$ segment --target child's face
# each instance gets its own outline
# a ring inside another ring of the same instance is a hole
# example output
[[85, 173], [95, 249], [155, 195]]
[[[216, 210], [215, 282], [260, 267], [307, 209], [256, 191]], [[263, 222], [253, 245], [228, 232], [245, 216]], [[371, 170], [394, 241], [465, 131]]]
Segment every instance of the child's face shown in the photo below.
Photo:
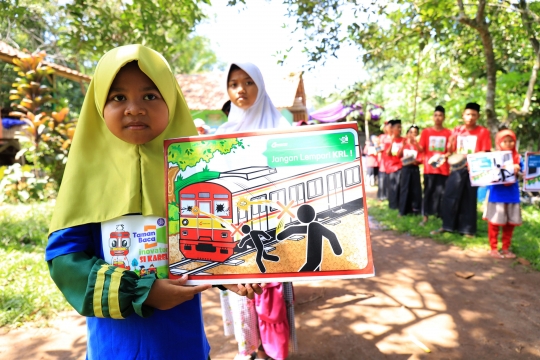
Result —
[[440, 111], [435, 111], [433, 117], [434, 124], [437, 126], [441, 126], [445, 118], [445, 114]]
[[410, 137], [408, 138], [416, 138], [418, 135], [418, 129], [414, 128], [412, 128], [408, 131], [407, 135]]
[[478, 118], [479, 118], [479, 114], [478, 111], [471, 109], [465, 109], [462, 116], [465, 124], [467, 126], [475, 126]]
[[129, 63], [121, 69], [115, 78], [111, 86], [104, 109], [104, 117], [107, 127], [115, 136], [124, 141], [133, 144], [145, 144], [160, 135], [167, 128], [169, 114], [167, 105], [153, 81], [141, 71], [136, 63]]
[[230, 73], [227, 88], [229, 97], [232, 103], [242, 109], [246, 110], [254, 104], [258, 94], [258, 87], [249, 75], [244, 70], [236, 69]]
[[402, 125], [400, 124], [396, 124], [391, 126], [391, 132], [393, 136], [397, 137], [401, 135], [402, 129]]
[[511, 136], [505, 136], [500, 143], [500, 146], [502, 150], [513, 150], [515, 147], [515, 142], [512, 138]]

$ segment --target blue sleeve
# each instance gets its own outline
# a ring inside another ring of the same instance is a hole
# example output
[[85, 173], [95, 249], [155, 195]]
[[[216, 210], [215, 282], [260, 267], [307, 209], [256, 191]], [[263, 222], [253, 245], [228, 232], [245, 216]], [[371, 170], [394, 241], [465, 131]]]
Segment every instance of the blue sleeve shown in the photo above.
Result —
[[143, 304], [146, 299], [155, 280], [155, 276], [147, 276], [142, 279], [134, 272], [112, 266], [103, 260], [103, 255], [100, 223], [92, 223], [60, 230], [50, 234], [45, 255], [51, 277], [68, 301], [81, 315], [108, 318], [122, 319], [134, 313], [146, 318], [152, 314], [153, 309]]
[[88, 254], [95, 255], [96, 257], [103, 258], [101, 247], [101, 239], [100, 224], [97, 223], [81, 225], [56, 231], [49, 236], [48, 243], [45, 252], [45, 258], [47, 262], [59, 256], [79, 252], [84, 252]]

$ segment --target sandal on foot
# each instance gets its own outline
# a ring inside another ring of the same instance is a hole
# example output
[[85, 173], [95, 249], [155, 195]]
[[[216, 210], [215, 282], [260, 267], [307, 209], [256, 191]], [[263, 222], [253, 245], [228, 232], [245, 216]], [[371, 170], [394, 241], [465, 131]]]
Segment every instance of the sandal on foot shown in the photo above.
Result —
[[501, 253], [504, 258], [512, 259], [516, 258], [516, 255], [512, 252], [509, 250], [502, 250]]
[[431, 235], [435, 235], [442, 234], [446, 232], [448, 232], [442, 228], [439, 229], [435, 230], [434, 230], [430, 232]]
[[503, 259], [504, 257], [504, 256], [500, 254], [498, 250], [491, 250], [489, 253], [490, 256], [494, 258]]

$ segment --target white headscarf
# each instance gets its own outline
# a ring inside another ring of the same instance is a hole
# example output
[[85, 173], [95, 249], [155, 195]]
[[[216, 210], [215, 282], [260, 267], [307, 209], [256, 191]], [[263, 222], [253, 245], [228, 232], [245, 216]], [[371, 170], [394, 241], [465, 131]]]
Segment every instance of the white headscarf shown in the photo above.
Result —
[[[216, 134], [240, 132], [263, 129], [286, 127], [290, 127], [290, 125], [273, 104], [266, 91], [264, 81], [261, 73], [258, 67], [251, 63], [231, 63], [228, 69], [227, 80], [230, 73], [231, 66], [235, 65], [246, 72], [253, 80], [257, 86], [258, 90], [257, 98], [252, 106], [245, 110], [238, 107], [231, 101], [231, 109], [228, 117], [228, 121], [222, 125], [216, 130]], [[225, 84], [228, 88], [228, 83]]]

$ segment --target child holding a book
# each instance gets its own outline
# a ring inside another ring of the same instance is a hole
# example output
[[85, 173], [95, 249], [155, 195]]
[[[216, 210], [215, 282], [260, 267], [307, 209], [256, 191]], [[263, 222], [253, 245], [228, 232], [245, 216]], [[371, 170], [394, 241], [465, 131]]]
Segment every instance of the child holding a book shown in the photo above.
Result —
[[[85, 98], [50, 227], [46, 256], [51, 276], [70, 304], [82, 315], [87, 317], [88, 336], [87, 343], [87, 359], [119, 358], [156, 359], [208, 359], [210, 349], [203, 326], [200, 293], [211, 285], [186, 286], [187, 276], [177, 280], [166, 279], [166, 273], [158, 279], [155, 271], [139, 277], [142, 273], [133, 271], [136, 263], [122, 260], [128, 256], [139, 254], [141, 244], [121, 225], [137, 217], [141, 222], [163, 224], [166, 214], [163, 145], [164, 139], [197, 134], [184, 98], [166, 60], [159, 53], [140, 45], [129, 45], [110, 50], [99, 62]], [[255, 293], [262, 293], [260, 285], [226, 285], [233, 292], [253, 298]], [[116, 232], [104, 232], [105, 224], [118, 223]]]

